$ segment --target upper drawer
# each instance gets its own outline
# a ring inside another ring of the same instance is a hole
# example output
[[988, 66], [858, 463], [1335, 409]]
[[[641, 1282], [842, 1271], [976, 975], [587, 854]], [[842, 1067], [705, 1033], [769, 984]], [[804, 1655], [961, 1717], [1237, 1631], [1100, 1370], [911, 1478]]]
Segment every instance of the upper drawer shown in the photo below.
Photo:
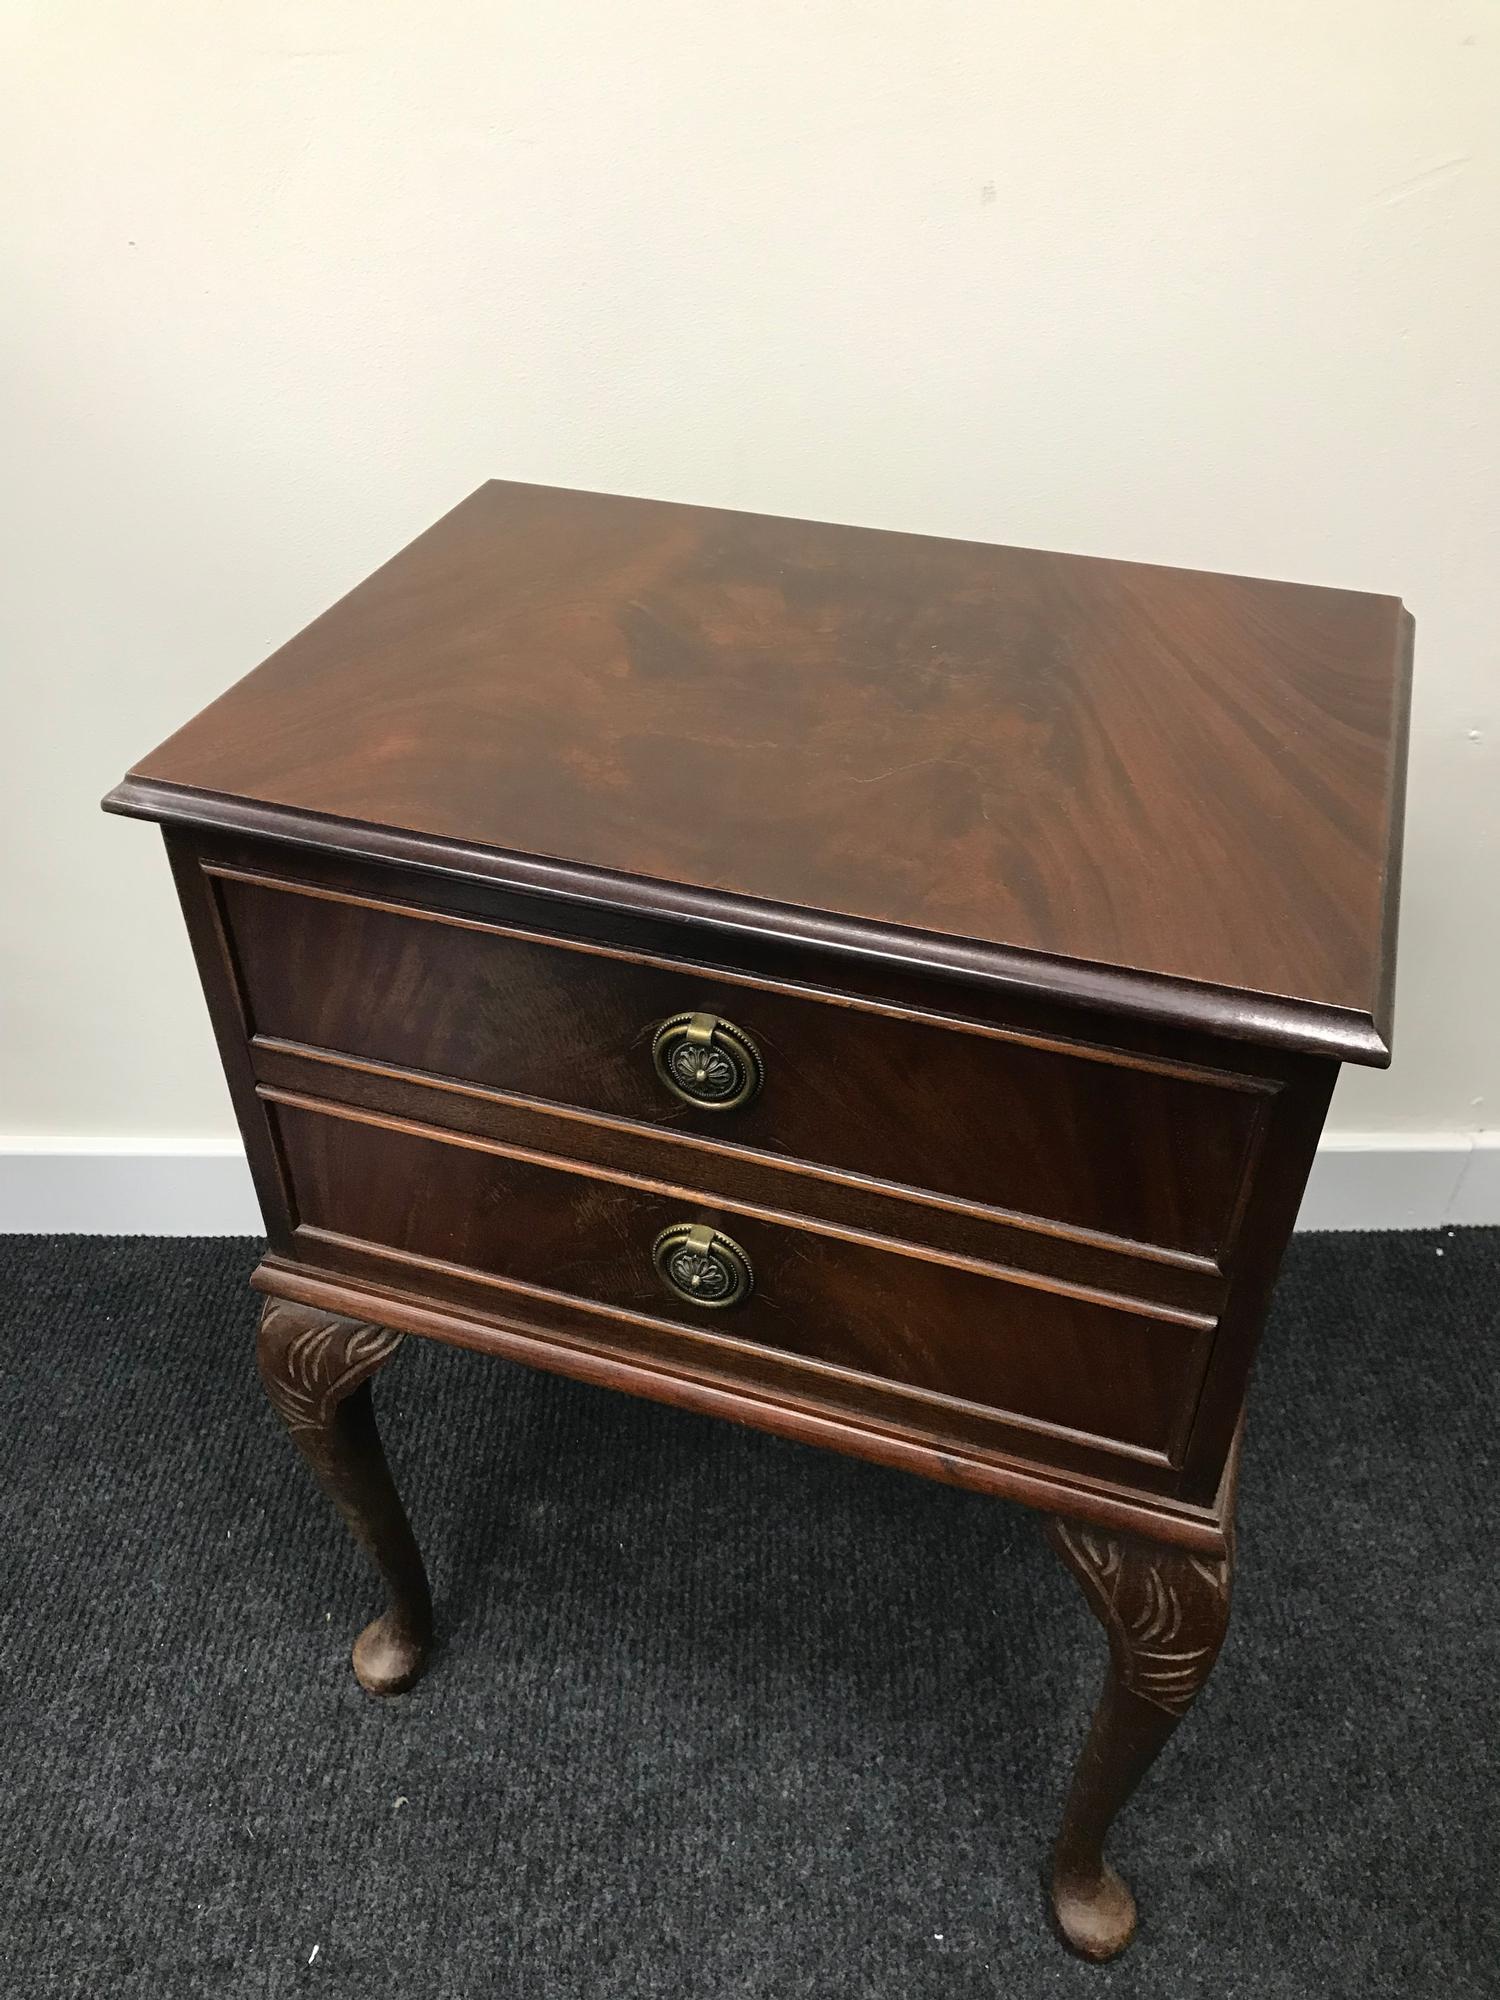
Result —
[[[1213, 1259], [1229, 1235], [1257, 1126], [1261, 1094], [1240, 1080], [1100, 1049], [1050, 1042], [610, 951], [562, 939], [545, 940], [474, 920], [219, 873], [220, 892], [254, 1032], [660, 1128], [1007, 1213]], [[760, 1094], [731, 1110], [700, 1110], [669, 1092], [652, 1064], [652, 1036], [668, 1016], [702, 1011], [725, 1017], [749, 1034], [765, 1066]]]

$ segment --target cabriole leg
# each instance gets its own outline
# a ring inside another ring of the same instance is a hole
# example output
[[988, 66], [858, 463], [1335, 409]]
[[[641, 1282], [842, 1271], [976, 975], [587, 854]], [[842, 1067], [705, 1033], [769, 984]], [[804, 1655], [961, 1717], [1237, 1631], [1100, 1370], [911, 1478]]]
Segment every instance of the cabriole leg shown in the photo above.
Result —
[[1124, 1948], [1135, 1930], [1136, 1910], [1131, 1890], [1103, 1856], [1103, 1845], [1113, 1821], [1207, 1680], [1225, 1635], [1230, 1605], [1232, 1557], [1209, 1558], [1057, 1519], [1048, 1519], [1047, 1539], [1078, 1580], [1109, 1637], [1110, 1663], [1089, 1734], [1075, 1770], [1053, 1859], [1051, 1895], [1055, 1917], [1066, 1941], [1085, 1958], [1106, 1961]]
[[267, 1394], [298, 1448], [357, 1541], [378, 1568], [387, 1588], [387, 1608], [361, 1632], [353, 1647], [353, 1667], [359, 1682], [372, 1694], [394, 1694], [409, 1688], [423, 1673], [432, 1632], [430, 1592], [421, 1557], [386, 1462], [375, 1421], [370, 1380], [402, 1341], [399, 1333], [273, 1298], [262, 1311], [257, 1359]]

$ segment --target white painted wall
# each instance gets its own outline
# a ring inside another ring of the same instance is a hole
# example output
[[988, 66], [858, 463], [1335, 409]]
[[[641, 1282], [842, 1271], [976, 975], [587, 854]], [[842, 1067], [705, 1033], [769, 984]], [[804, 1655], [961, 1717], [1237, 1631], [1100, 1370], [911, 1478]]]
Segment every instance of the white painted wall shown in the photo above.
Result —
[[1345, 1079], [1334, 1112], [1342, 1133], [1459, 1134], [1499, 1121], [1500, 625], [1500, 14], [1480, 0], [825, 0], [385, 0], [209, 7], [191, 0], [0, 0], [3, 437], [0, 465], [5, 760], [0, 1134], [55, 1150], [73, 1138], [216, 1142], [233, 1129], [155, 836], [97, 814], [95, 801], [129, 762], [485, 476], [497, 474], [1402, 592], [1418, 616], [1418, 672], [1396, 1068]]

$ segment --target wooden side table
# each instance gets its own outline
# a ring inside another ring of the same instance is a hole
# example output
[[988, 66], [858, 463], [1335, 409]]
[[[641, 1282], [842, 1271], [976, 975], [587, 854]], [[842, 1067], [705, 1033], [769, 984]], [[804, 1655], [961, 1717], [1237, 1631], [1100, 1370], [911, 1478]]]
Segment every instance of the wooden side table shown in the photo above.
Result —
[[1252, 1357], [1340, 1062], [1388, 1062], [1412, 621], [1391, 598], [509, 484], [486, 485], [135, 768], [106, 806], [161, 822], [266, 1222], [260, 1368], [293, 1438], [386, 1581], [387, 1607], [354, 1644], [355, 1673], [373, 1693], [407, 1688], [422, 1670], [432, 1622], [424, 1569], [381, 1453], [368, 1385], [407, 1333], [425, 1335], [737, 1420], [1035, 1506], [1108, 1633], [1110, 1665], [1055, 1848], [1052, 1903], [1067, 1941], [1098, 1959], [1128, 1942], [1135, 1905], [1102, 1853], [1107, 1828], [1212, 1669], [1229, 1613], [1236, 1450]]

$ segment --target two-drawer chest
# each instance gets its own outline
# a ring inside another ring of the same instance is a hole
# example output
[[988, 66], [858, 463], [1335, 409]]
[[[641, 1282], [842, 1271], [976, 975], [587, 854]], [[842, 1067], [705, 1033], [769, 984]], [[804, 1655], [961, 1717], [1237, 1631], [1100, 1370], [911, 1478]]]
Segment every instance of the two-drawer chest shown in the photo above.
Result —
[[1053, 1855], [1052, 1906], [1066, 1939], [1093, 1958], [1120, 1950], [1135, 1924], [1131, 1894], [1102, 1855], [1108, 1826], [1212, 1669], [1229, 1614], [1237, 1447], [1254, 1351], [1340, 1062], [1388, 1062], [1411, 622], [1393, 598], [512, 484], [487, 484], [131, 771], [106, 805], [161, 822], [267, 1228], [259, 1359], [271, 1401], [387, 1584], [387, 1607], [355, 1644], [355, 1671], [372, 1692], [397, 1692], [422, 1672], [432, 1624], [425, 1572], [381, 1453], [368, 1385], [404, 1335], [425, 1335], [746, 1423], [1036, 1506], [1108, 1632], [1111, 1662]]

